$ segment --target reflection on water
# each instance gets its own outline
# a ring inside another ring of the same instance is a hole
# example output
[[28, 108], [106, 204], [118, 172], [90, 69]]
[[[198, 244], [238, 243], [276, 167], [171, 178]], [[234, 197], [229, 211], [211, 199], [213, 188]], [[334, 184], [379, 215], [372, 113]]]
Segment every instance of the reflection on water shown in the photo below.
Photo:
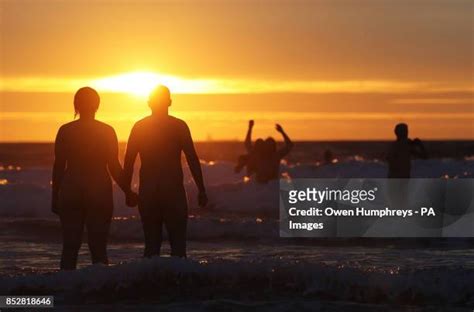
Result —
[[[196, 260], [203, 264], [224, 260], [246, 263], [268, 261], [277, 263], [294, 264], [323, 265], [338, 269], [353, 268], [369, 273], [374, 272], [390, 274], [398, 274], [402, 271], [421, 270], [436, 268], [442, 269], [452, 267], [474, 268], [474, 249], [458, 249], [444, 250], [435, 248], [419, 249], [391, 248], [357, 247], [332, 247], [303, 245], [294, 245], [286, 243], [251, 243], [229, 242], [217, 243], [195, 242], [191, 241], [188, 245], [188, 255], [190, 259]], [[61, 248], [61, 243], [26, 242], [5, 237], [0, 242], [1, 255], [0, 260], [0, 274], [16, 275], [20, 274], [41, 273], [55, 271], [58, 267]], [[140, 243], [112, 243], [108, 248], [111, 264], [115, 264], [127, 262], [141, 258], [144, 246]], [[87, 245], [83, 244], [79, 257], [79, 267], [89, 266], [90, 262], [90, 257]], [[167, 257], [170, 251], [166, 242], [163, 247], [163, 255]]]

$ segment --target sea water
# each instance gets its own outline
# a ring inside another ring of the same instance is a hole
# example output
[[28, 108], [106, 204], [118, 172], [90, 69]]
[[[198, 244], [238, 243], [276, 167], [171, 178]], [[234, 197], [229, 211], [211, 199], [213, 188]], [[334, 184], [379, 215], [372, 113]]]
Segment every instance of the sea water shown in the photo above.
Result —
[[[202, 165], [210, 202], [206, 209], [197, 208], [197, 194], [189, 172], [185, 170], [185, 184], [189, 201], [188, 260], [179, 260], [165, 257], [143, 261], [143, 235], [137, 209], [125, 207], [123, 195], [117, 187], [114, 192], [115, 208], [110, 234], [109, 255], [112, 267], [91, 266], [86, 244], [82, 247], [79, 258], [79, 272], [57, 272], [61, 247], [60, 227], [57, 217], [50, 212], [51, 155], [44, 146], [29, 145], [27, 158], [23, 151], [15, 157], [19, 146], [0, 145], [0, 276], [0, 293], [23, 292], [49, 292], [66, 296], [58, 299], [69, 303], [69, 295], [82, 302], [96, 302], [104, 293], [113, 296], [119, 289], [129, 295], [126, 300], [134, 300], [141, 296], [133, 291], [138, 286], [153, 285], [162, 291], [161, 298], [169, 298], [172, 289], [176, 290], [176, 278], [181, 282], [181, 290], [191, 299], [230, 298], [237, 288], [243, 302], [255, 300], [253, 293], [265, 290], [257, 299], [267, 302], [286, 298], [326, 299], [338, 302], [393, 303], [466, 307], [474, 302], [472, 282], [474, 278], [474, 242], [470, 239], [285, 239], [279, 238], [278, 221], [278, 182], [260, 185], [233, 171], [234, 163], [228, 157], [212, 158], [212, 153], [208, 151]], [[387, 167], [382, 158], [346, 155], [327, 165], [307, 155], [280, 166], [284, 179], [303, 178], [365, 177], [380, 178], [387, 176]], [[447, 157], [413, 161], [412, 177], [439, 178], [472, 178], [474, 171], [474, 159], [468, 154], [462, 157]], [[163, 256], [169, 254], [168, 244], [163, 245]], [[216, 142], [213, 150], [218, 151], [220, 145]], [[201, 292], [191, 292], [202, 287]]]

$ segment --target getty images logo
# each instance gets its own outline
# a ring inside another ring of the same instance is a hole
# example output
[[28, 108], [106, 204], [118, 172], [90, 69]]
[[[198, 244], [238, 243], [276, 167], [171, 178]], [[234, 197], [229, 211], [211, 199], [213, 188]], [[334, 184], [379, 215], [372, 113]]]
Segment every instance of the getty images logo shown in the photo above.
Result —
[[327, 187], [323, 189], [318, 189], [314, 187], [308, 187], [304, 190], [290, 190], [288, 193], [288, 203], [293, 204], [307, 202], [313, 202], [318, 204], [322, 204], [323, 202], [328, 201], [349, 202], [353, 204], [359, 204], [360, 202], [373, 201], [376, 199], [376, 193], [378, 190], [377, 186], [370, 190], [360, 189], [351, 190], [343, 189], [331, 189]]

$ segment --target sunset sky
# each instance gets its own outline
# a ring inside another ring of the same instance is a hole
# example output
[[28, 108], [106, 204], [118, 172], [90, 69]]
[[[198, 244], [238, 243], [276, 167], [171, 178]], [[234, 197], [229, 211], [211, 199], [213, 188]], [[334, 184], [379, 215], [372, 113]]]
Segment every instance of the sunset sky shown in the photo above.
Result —
[[172, 114], [188, 121], [195, 140], [231, 140], [244, 138], [248, 118], [256, 120], [256, 136], [276, 135], [272, 124], [280, 122], [292, 137], [301, 140], [329, 140], [392, 139], [394, 123], [408, 121], [413, 135], [426, 139], [474, 139], [473, 1], [469, 0], [330, 0], [198, 1], [194, 0], [152, 1], [111, 1], [0, 0], [0, 141], [52, 141], [59, 126], [73, 119], [72, 100], [75, 90], [86, 85], [95, 87], [101, 95], [101, 106], [97, 117], [115, 127], [120, 139], [125, 141], [134, 122], [148, 113], [146, 95], [155, 84], [163, 83], [169, 86], [173, 94]]

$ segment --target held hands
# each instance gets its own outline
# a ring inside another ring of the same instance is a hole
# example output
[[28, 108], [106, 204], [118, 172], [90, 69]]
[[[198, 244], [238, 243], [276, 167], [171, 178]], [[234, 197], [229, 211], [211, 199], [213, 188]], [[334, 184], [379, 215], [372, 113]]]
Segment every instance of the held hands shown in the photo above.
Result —
[[139, 198], [137, 193], [130, 190], [130, 191], [126, 193], [126, 205], [129, 207], [133, 207], [137, 206], [139, 202]]
[[54, 214], [59, 215], [59, 213], [58, 200], [56, 196], [53, 196], [52, 200], [51, 209], [51, 210]]
[[198, 204], [200, 208], [201, 206], [201, 208], [207, 205], [208, 201], [208, 200], [207, 196], [205, 192], [199, 192], [198, 197]]

